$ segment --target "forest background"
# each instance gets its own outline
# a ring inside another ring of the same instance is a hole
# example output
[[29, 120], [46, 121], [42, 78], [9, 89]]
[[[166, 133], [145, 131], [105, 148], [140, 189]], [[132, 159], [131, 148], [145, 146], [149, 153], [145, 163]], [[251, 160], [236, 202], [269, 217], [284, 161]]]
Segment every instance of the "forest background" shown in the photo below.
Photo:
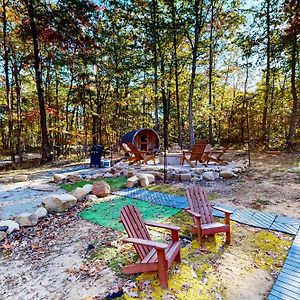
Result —
[[215, 146], [228, 144], [255, 149], [299, 149], [300, 142], [299, 109], [299, 64], [300, 0], [266, 0], [245, 2], [238, 0], [117, 0], [95, 2], [83, 0], [2, 0], [0, 11], [1, 16], [0, 49], [1, 68], [0, 73], [0, 153], [10, 155], [13, 161], [22, 159], [22, 153], [41, 150], [43, 162], [71, 153], [73, 149], [82, 149], [86, 154], [91, 144], [102, 144], [108, 147], [114, 147], [120, 143], [122, 135], [131, 130], [143, 127], [155, 128], [165, 139], [167, 147], [177, 145], [181, 148], [193, 145], [196, 140], [205, 139]]

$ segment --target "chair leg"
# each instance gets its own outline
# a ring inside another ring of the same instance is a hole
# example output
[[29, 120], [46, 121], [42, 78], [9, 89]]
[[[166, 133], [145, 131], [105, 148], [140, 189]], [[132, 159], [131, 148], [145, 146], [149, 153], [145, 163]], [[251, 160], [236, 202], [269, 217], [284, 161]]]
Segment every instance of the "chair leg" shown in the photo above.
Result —
[[180, 264], [181, 260], [180, 251], [179, 251], [174, 260], [175, 262], [179, 262]]
[[230, 231], [227, 231], [226, 234], [226, 242], [229, 246], [231, 242], [231, 236]]
[[184, 155], [180, 157], [180, 164], [183, 166], [185, 158], [186, 158], [184, 154], [182, 154]]
[[158, 263], [158, 269], [159, 279], [160, 283], [163, 288], [168, 288], [168, 267], [164, 249], [157, 249]]
[[202, 233], [200, 228], [198, 228], [197, 231], [199, 245], [200, 249], [203, 248], [204, 248], [203, 237], [202, 238]]

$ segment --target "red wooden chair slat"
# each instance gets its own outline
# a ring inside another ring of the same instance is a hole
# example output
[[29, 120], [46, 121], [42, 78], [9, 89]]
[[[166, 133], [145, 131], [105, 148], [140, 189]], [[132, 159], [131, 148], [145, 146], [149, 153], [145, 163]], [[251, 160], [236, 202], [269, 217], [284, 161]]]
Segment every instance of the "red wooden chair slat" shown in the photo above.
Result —
[[[133, 206], [125, 206], [121, 212], [121, 220], [129, 237], [135, 238], [139, 238], [149, 240], [151, 240], [150, 236], [148, 232], [145, 224], [138, 210], [134, 210]], [[151, 247], [146, 247], [148, 246], [134, 244], [134, 246], [137, 252], [139, 257], [141, 260], [148, 254], [151, 249]]]
[[[152, 222], [146, 224], [137, 208], [131, 205], [129, 205], [122, 208], [121, 213], [121, 220], [129, 237], [122, 240], [125, 242], [132, 242], [138, 254], [139, 258], [138, 262], [136, 264], [124, 267], [122, 271], [126, 274], [145, 272], [158, 271], [159, 275], [159, 279], [162, 287], [168, 287], [168, 269], [174, 260], [175, 261], [180, 262], [180, 244], [178, 236], [179, 227], [169, 225], [165, 225]], [[154, 242], [151, 239], [148, 231], [146, 225], [170, 229], [172, 234], [172, 240], [169, 244], [165, 244]]]
[[215, 221], [212, 212], [212, 207], [208, 199], [207, 193], [202, 187], [198, 186], [192, 186], [187, 189], [187, 196], [190, 206], [187, 212], [191, 214], [195, 223], [192, 226], [192, 232], [198, 234], [198, 239], [201, 248], [203, 245], [202, 236], [213, 234], [221, 232], [226, 232], [226, 242], [230, 245], [230, 215], [232, 212], [220, 208], [216, 208], [225, 213], [225, 224], [220, 223]]

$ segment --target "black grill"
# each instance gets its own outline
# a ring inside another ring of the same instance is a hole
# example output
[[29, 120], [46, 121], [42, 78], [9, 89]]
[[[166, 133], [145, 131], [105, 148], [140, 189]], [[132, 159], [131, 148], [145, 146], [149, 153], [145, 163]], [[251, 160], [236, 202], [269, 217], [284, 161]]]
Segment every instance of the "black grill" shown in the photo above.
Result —
[[101, 157], [105, 157], [105, 155], [109, 152], [105, 150], [103, 145], [94, 145], [91, 147], [90, 154], [90, 167], [101, 167]]

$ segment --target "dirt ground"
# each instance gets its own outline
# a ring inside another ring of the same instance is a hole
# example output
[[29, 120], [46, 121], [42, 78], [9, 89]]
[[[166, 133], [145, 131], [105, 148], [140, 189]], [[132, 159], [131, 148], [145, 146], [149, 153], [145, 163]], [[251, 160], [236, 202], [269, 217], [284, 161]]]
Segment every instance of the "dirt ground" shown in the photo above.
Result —
[[[75, 214], [81, 207], [77, 207], [67, 213], [49, 217], [38, 224], [34, 229], [27, 228], [11, 235], [6, 243], [0, 243], [0, 281], [1, 299], [21, 300], [44, 299], [102, 299], [109, 293], [125, 286], [132, 277], [122, 275], [98, 260], [89, 263], [87, 259], [89, 255], [89, 244], [94, 243], [114, 247], [116, 242], [120, 239], [120, 234], [110, 229], [104, 228], [81, 219]], [[253, 164], [249, 171], [239, 178], [232, 180], [205, 183], [208, 192], [214, 195], [215, 201], [242, 208], [250, 208], [300, 218], [300, 171], [288, 172], [295, 167], [299, 167], [300, 160], [296, 155], [284, 154], [279, 155], [261, 154], [256, 154], [252, 156]], [[239, 235], [233, 237], [234, 241], [232, 246], [222, 254], [222, 258], [218, 263], [218, 271], [222, 274], [217, 281], [228, 287], [222, 291], [223, 298], [219, 295], [217, 299], [243, 299], [256, 300], [264, 299], [275, 281], [270, 271], [256, 266], [254, 260], [249, 258], [245, 249], [240, 247], [244, 237], [258, 230], [242, 225], [237, 225]], [[292, 237], [285, 235], [279, 235], [279, 239], [291, 243]], [[156, 299], [152, 297], [145, 298], [132, 294], [132, 298], [149, 299]], [[177, 299], [167, 295], [157, 299]], [[192, 299], [204, 299], [196, 296]], [[286, 253], [289, 248], [285, 246]]]
[[[282, 153], [280, 154], [270, 154], [256, 153], [252, 155], [252, 164], [249, 170], [245, 175], [241, 176], [234, 180], [209, 183], [207, 188], [210, 193], [216, 193], [214, 196], [217, 202], [224, 203], [241, 208], [249, 208], [269, 212], [273, 212], [280, 215], [284, 215], [292, 217], [300, 218], [300, 155]], [[235, 155], [233, 158], [237, 158]]]

